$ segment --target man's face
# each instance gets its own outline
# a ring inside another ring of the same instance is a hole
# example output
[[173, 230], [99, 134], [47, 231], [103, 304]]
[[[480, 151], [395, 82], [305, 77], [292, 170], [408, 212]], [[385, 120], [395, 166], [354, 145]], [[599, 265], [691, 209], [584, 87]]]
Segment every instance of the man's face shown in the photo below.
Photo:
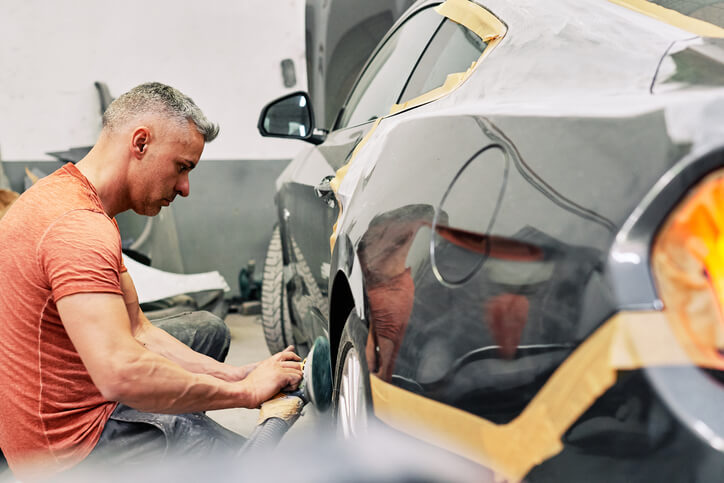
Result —
[[131, 188], [133, 210], [140, 214], [151, 216], [158, 214], [163, 206], [168, 206], [177, 195], [188, 196], [190, 191], [189, 176], [190, 171], [196, 166], [201, 156], [204, 146], [204, 138], [195, 128], [190, 121], [187, 126], [181, 127], [174, 125], [167, 125], [153, 133], [150, 141], [145, 148], [147, 150], [137, 166], [136, 176], [132, 177]]

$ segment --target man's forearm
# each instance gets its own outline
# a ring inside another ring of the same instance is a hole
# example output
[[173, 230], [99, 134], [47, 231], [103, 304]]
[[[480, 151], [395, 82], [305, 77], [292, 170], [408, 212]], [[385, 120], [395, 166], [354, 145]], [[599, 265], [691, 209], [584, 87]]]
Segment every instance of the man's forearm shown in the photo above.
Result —
[[240, 368], [220, 363], [212, 358], [194, 351], [168, 333], [152, 325], [140, 308], [138, 297], [133, 281], [127, 272], [122, 272], [121, 277], [121, 285], [123, 293], [123, 298], [131, 325], [133, 337], [149, 350], [166, 358], [178, 364], [186, 370], [196, 374], [206, 374], [230, 382], [242, 380], [254, 367], [250, 366]]
[[240, 407], [255, 407], [259, 402], [259, 384], [255, 384], [253, 377], [234, 384], [206, 374], [194, 374], [168, 358], [146, 349], [135, 337], [123, 300], [119, 295], [102, 293], [80, 293], [61, 298], [57, 304], [60, 315], [67, 332], [97, 388], [106, 399], [121, 402], [142, 410], [169, 413], [178, 413], [221, 408]]
[[[285, 386], [296, 386], [301, 378], [299, 357], [289, 349], [264, 360], [240, 382], [229, 382], [207, 374], [192, 373], [168, 358], [145, 348], [135, 336], [137, 332], [142, 340], [149, 339], [147, 344], [157, 344], [155, 328], [143, 337], [140, 324], [133, 328], [122, 296], [110, 293], [79, 293], [60, 298], [56, 304], [65, 328], [95, 385], [106, 399], [122, 402], [138, 409], [154, 412], [177, 413], [236, 407], [256, 407]], [[193, 357], [189, 364], [205, 367], [210, 362]], [[162, 347], [167, 347], [168, 342], [165, 337], [160, 337]], [[172, 347], [180, 347], [171, 342]], [[178, 354], [174, 348], [171, 352]]]
[[253, 389], [243, 382], [231, 383], [206, 374], [194, 374], [159, 354], [146, 350], [139, 346], [138, 351], [130, 350], [125, 351], [125, 356], [117, 357], [114, 369], [111, 376], [105, 380], [102, 391], [108, 399], [118, 401], [143, 411], [175, 414], [198, 411], [239, 407], [255, 407], [259, 403], [254, 399]]
[[176, 363], [189, 372], [209, 375], [230, 382], [242, 380], [250, 371], [252, 367], [237, 367], [221, 363], [210, 357], [194, 351], [189, 347], [165, 331], [151, 324], [145, 316], [139, 310], [141, 319], [134, 336], [141, 344], [149, 350], [166, 358]]

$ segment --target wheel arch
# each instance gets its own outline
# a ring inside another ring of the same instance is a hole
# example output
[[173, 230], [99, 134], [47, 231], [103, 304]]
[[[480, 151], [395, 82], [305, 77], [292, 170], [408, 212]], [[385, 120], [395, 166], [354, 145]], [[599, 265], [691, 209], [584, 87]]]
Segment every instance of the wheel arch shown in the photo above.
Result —
[[329, 299], [329, 333], [332, 361], [336, 361], [341, 336], [348, 317], [352, 310], [356, 310], [360, 319], [366, 324], [364, 314], [365, 306], [364, 283], [359, 261], [356, 256], [353, 244], [347, 236], [340, 236], [337, 240], [331, 256]]
[[331, 358], [333, 365], [337, 359], [338, 350], [342, 332], [348, 316], [355, 307], [355, 302], [349, 282], [346, 275], [343, 271], [338, 271], [335, 276], [330, 293], [329, 333], [331, 352]]

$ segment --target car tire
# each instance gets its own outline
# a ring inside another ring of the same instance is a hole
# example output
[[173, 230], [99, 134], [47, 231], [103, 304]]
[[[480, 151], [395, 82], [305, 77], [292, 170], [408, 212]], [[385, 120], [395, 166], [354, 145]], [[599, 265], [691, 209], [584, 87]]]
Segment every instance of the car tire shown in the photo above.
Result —
[[329, 306], [327, 296], [323, 294], [316, 282], [315, 278], [300, 249], [293, 237], [291, 237], [291, 244], [294, 255], [296, 272], [301, 278], [308, 294], [312, 305], [318, 309], [326, 318], [329, 311]]
[[283, 350], [288, 346], [294, 344], [293, 330], [291, 322], [284, 278], [284, 271], [283, 252], [280, 229], [276, 226], [271, 237], [267, 251], [262, 278], [261, 310], [263, 330], [267, 346], [272, 355]]
[[368, 331], [364, 324], [353, 311], [348, 317], [341, 336], [335, 369], [333, 400], [334, 416], [338, 434], [345, 439], [349, 439], [365, 434], [371, 421], [372, 404], [369, 377], [369, 372], [365, 357], [365, 348]]

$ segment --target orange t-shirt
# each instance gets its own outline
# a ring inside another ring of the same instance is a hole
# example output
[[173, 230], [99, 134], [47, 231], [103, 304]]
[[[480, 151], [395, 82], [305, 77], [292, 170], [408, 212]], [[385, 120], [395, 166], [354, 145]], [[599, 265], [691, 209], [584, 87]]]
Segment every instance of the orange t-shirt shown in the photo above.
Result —
[[91, 184], [73, 164], [67, 164], [23, 193], [0, 222], [0, 447], [14, 473], [21, 478], [52, 474], [70, 468], [85, 458], [94, 447], [116, 403], [105, 400], [94, 384], [65, 330], [55, 304], [62, 297], [78, 293], [96, 292], [121, 294], [120, 275], [123, 270], [120, 235], [115, 221], [105, 214], [100, 198]]

